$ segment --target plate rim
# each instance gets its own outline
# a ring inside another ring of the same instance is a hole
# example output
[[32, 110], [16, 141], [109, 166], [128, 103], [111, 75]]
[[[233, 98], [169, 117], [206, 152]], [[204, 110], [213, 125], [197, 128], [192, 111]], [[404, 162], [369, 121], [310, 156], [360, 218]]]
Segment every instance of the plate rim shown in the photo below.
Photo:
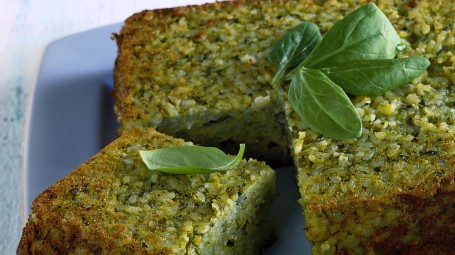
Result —
[[61, 37], [48, 43], [45, 47], [39, 61], [38, 73], [30, 87], [30, 91], [26, 102], [24, 118], [24, 126], [22, 134], [21, 159], [21, 176], [20, 180], [21, 190], [21, 209], [22, 227], [25, 227], [28, 217], [26, 206], [27, 202], [29, 202], [31, 207], [32, 201], [26, 201], [27, 191], [26, 182], [27, 174], [29, 170], [29, 165], [30, 155], [29, 151], [30, 147], [30, 142], [31, 128], [33, 116], [33, 109], [37, 101], [36, 96], [37, 90], [40, 85], [40, 78], [42, 77], [43, 65], [48, 56], [52, 51], [55, 46], [60, 44], [75, 37], [105, 29], [112, 27], [112, 28], [121, 27], [124, 22], [116, 22], [110, 24], [86, 30]]

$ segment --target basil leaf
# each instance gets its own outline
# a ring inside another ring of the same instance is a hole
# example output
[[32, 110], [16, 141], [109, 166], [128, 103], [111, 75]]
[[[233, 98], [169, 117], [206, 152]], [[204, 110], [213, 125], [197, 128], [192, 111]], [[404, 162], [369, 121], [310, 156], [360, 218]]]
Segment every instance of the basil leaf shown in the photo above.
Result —
[[278, 70], [272, 80], [272, 86], [276, 86], [278, 84], [282, 77], [288, 69], [297, 67], [308, 55], [315, 46], [320, 42], [322, 37], [316, 24], [310, 22], [304, 21], [291, 29], [277, 42], [272, 47], [268, 56], [270, 62], [278, 66]]
[[336, 66], [342, 64], [346, 64], [351, 61], [365, 59], [387, 59], [394, 58], [397, 53], [397, 45], [401, 42], [399, 36], [390, 22], [375, 4], [371, 3], [357, 9], [335, 24], [325, 35], [317, 46], [313, 50], [300, 66], [304, 66], [310, 68], [323, 68]]
[[355, 95], [377, 96], [382, 94], [397, 87], [407, 83], [418, 77], [431, 64], [426, 58], [419, 56], [412, 56], [408, 58], [394, 59], [360, 60], [352, 61], [352, 62], [334, 67], [321, 69], [330, 79], [341, 87], [348, 93]]
[[225, 171], [236, 167], [242, 159], [245, 148], [245, 144], [240, 144], [240, 149], [235, 159], [227, 155], [222, 151], [213, 147], [191, 146], [179, 146], [160, 149], [147, 151], [141, 151], [139, 152], [142, 159], [149, 169], [168, 173], [179, 174], [206, 174], [218, 171]]
[[293, 108], [298, 114], [306, 125], [312, 130], [332, 138], [343, 139], [357, 138], [361, 135], [362, 125], [361, 120], [354, 106], [344, 91], [327, 77], [319, 70], [302, 68], [296, 71], [292, 79], [288, 93], [288, 98], [289, 102]]

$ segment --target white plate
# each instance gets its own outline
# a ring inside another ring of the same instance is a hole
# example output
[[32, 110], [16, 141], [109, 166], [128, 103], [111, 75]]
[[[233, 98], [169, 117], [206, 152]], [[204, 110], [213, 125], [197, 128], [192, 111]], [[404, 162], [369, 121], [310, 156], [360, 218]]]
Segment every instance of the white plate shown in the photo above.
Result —
[[[104, 146], [115, 138], [117, 125], [113, 111], [113, 103], [110, 92], [112, 88], [112, 70], [117, 51], [115, 42], [110, 39], [112, 33], [119, 31], [121, 24], [116, 24], [67, 37], [56, 41], [49, 45], [44, 56], [30, 106], [26, 131], [23, 183], [24, 211], [25, 218], [29, 216], [31, 203], [38, 194], [95, 154]], [[297, 202], [299, 196], [292, 167], [278, 169], [277, 180], [277, 195], [271, 213], [277, 229], [278, 239], [266, 253], [267, 255], [282, 254], [310, 254], [310, 246], [302, 229], [304, 222], [300, 207]]]

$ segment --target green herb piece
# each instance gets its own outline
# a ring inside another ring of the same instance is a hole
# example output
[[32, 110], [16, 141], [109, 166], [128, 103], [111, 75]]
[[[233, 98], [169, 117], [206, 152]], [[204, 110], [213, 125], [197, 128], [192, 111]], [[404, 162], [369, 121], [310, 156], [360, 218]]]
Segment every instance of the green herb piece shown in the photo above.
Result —
[[206, 174], [218, 171], [225, 171], [236, 167], [242, 159], [245, 148], [245, 144], [240, 144], [239, 152], [235, 158], [227, 155], [222, 151], [213, 147], [191, 146], [179, 146], [139, 152], [142, 159], [149, 169], [174, 174]]
[[329, 68], [319, 69], [326, 74], [328, 78], [343, 88], [344, 91], [353, 95], [377, 96], [411, 81], [420, 76], [423, 71], [431, 64], [426, 58], [419, 56], [412, 56], [408, 58], [363, 60], [355, 60], [349, 63]]
[[355, 10], [334, 25], [324, 36], [321, 41], [313, 50], [300, 66], [304, 66], [308, 68], [325, 68], [347, 63], [354, 60], [371, 59], [389, 59], [395, 57], [397, 53], [397, 46], [401, 41], [399, 36], [390, 22], [387, 18], [375, 4], [370, 3]]
[[[398, 34], [388, 19], [374, 3], [370, 3], [353, 11], [331, 28], [322, 39], [316, 27], [303, 22], [304, 26], [312, 29], [301, 31], [297, 29], [293, 30], [274, 45], [269, 55], [269, 60], [278, 66], [278, 71], [271, 83], [274, 88], [283, 76], [291, 81], [288, 93], [288, 99], [290, 104], [308, 127], [314, 131], [336, 139], [346, 139], [360, 137], [362, 129], [362, 122], [355, 108], [345, 92], [355, 95], [377, 96], [417, 78], [430, 64], [429, 60], [418, 56], [400, 59], [394, 59], [398, 52], [406, 50], [407, 45], [402, 43]], [[306, 58], [292, 57], [297, 48], [304, 49]], [[312, 42], [307, 48], [299, 43]], [[297, 32], [306, 33], [299, 36]], [[286, 73], [290, 68], [294, 68], [290, 72]], [[305, 40], [298, 40], [292, 38], [299, 38]], [[298, 61], [302, 62], [296, 65]]]
[[306, 125], [314, 131], [333, 138], [342, 139], [358, 138], [361, 134], [362, 128], [362, 122], [354, 106], [344, 91], [319, 70], [302, 68], [296, 72], [291, 81], [288, 96], [289, 103], [298, 114]]
[[269, 53], [269, 61], [278, 66], [278, 70], [272, 80], [272, 86], [276, 86], [280, 81], [285, 72], [289, 69], [297, 67], [308, 55], [316, 45], [320, 42], [322, 37], [316, 24], [304, 21], [291, 29], [276, 43], [274, 44]]

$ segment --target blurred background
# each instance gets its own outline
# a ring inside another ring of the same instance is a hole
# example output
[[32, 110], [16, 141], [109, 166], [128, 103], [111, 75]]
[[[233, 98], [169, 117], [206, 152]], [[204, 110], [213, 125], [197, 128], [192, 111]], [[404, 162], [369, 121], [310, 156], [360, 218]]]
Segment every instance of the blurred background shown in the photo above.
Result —
[[28, 105], [39, 71], [40, 64], [47, 45], [60, 38], [103, 26], [122, 22], [133, 13], [146, 9], [163, 8], [182, 5], [211, 2], [208, 0], [141, 1], [137, 0], [123, 1], [95, 0], [96, 1], [82, 0], [57, 1], [45, 0], [35, 1], [17, 0], [13, 1], [5, 0], [0, 0], [0, 8], [3, 12], [0, 16], [0, 140], [0, 230], [0, 254], [15, 254], [20, 237], [23, 224], [22, 219], [22, 173], [23, 141]]

